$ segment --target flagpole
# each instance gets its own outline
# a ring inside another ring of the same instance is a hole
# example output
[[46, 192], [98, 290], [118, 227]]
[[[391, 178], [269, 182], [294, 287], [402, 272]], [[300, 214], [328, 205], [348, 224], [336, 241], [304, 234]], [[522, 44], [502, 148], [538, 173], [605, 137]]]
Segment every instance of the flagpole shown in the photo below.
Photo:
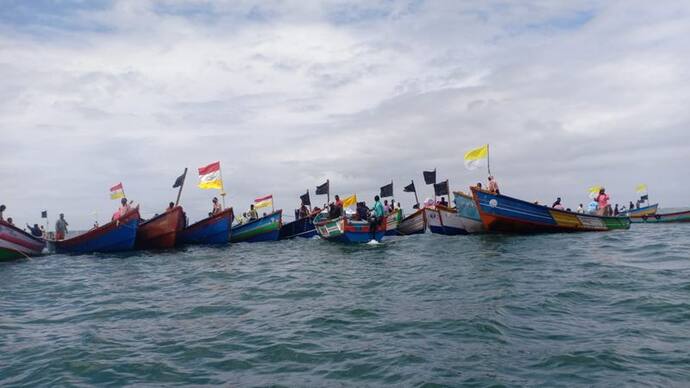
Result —
[[327, 193], [327, 204], [330, 205], [330, 186], [329, 179], [327, 179], [327, 184], [328, 188]]
[[451, 202], [451, 192], [449, 188], [449, 181], [447, 178], [446, 183], [447, 190], [448, 196], [448, 204], [450, 208], [451, 206], [450, 207]]
[[416, 203], [417, 204], [417, 208], [419, 208], [420, 202], [419, 204], [418, 195], [416, 191], [416, 187], [414, 186], [414, 182], [412, 179], [411, 182], [413, 186], [415, 189], [414, 191]]
[[490, 159], [489, 144], [487, 144], [487, 163], [488, 175], [491, 176], [490, 163]]
[[225, 209], [226, 205], [225, 204], [225, 199], [226, 193], [224, 189], [224, 183], [222, 171], [222, 168], [219, 162], [219, 170], [221, 178], [221, 192], [220, 194], [222, 198], [223, 209]]
[[188, 169], [186, 166], [183, 175], [183, 180], [178, 191], [177, 198], [175, 204], [175, 206], [178, 206], [180, 200], [181, 194], [186, 178], [186, 176]]
[[271, 194], [271, 198], [272, 212], [273, 213], [275, 212], [274, 205], [273, 194]]

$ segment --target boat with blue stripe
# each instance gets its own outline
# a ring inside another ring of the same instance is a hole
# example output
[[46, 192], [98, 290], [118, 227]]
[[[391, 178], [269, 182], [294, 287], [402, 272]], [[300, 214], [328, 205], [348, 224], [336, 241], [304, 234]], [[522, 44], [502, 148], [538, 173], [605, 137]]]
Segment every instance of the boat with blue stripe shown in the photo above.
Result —
[[368, 243], [373, 239], [380, 242], [384, 237], [386, 230], [385, 216], [383, 222], [377, 226], [372, 237], [369, 221], [361, 220], [354, 220], [343, 217], [339, 217], [332, 219], [328, 219], [327, 213], [321, 213], [315, 218], [314, 222], [317, 232], [321, 238], [331, 241], [345, 243]]
[[473, 196], [483, 224], [486, 230], [494, 232], [523, 233], [602, 231], [607, 231], [615, 229], [630, 229], [630, 219], [626, 217], [609, 217], [578, 213], [550, 208], [545, 206], [472, 187]]
[[282, 210], [278, 210], [260, 218], [237, 225], [232, 227], [230, 240], [234, 243], [241, 242], [253, 242], [276, 241], [279, 239], [280, 233], [280, 228], [282, 224]]

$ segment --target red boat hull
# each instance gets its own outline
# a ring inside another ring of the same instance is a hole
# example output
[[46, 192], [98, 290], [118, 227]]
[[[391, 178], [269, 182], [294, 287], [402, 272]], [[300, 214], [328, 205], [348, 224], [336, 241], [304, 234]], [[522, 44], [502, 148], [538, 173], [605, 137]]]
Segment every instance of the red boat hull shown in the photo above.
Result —
[[178, 232], [182, 230], [184, 226], [184, 213], [181, 206], [177, 206], [172, 210], [157, 216], [140, 224], [137, 231], [136, 244], [136, 249], [169, 249], [175, 247]]

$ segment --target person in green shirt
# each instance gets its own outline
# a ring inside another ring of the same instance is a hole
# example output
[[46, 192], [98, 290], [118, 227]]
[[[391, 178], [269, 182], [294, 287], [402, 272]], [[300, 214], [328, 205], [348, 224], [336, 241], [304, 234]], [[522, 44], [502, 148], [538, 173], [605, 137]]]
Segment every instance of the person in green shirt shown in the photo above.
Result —
[[372, 240], [375, 239], [376, 228], [380, 225], [383, 219], [384, 215], [384, 210], [383, 206], [380, 201], [379, 195], [376, 195], [374, 199], [375, 201], [372, 211], [372, 217], [370, 222], [370, 226], [371, 236]]

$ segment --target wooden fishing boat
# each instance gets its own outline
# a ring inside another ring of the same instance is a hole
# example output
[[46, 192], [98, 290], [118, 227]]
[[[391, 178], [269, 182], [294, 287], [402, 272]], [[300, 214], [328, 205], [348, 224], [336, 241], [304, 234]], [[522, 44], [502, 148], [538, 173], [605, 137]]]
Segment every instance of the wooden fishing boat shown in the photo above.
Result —
[[317, 233], [313, 221], [313, 217], [308, 216], [296, 220], [282, 225], [280, 229], [279, 236], [279, 240], [290, 239], [296, 237], [310, 238], [316, 236]]
[[658, 208], [658, 204], [654, 204], [646, 207], [643, 207], [626, 211], [622, 214], [623, 216], [634, 217], [652, 216], [656, 214]]
[[68, 239], [55, 241], [53, 242], [56, 252], [61, 253], [66, 253], [79, 254], [100, 252], [101, 253], [128, 251], [134, 248], [140, 216], [138, 206], [119, 218], [104, 225], [93, 229], [77, 236]]
[[139, 224], [136, 237], [136, 249], [169, 249], [175, 246], [178, 232], [184, 228], [184, 213], [181, 206], [175, 206], [172, 210], [167, 211]]
[[45, 247], [45, 242], [42, 238], [36, 237], [28, 233], [5, 221], [0, 220], [0, 261], [12, 260], [14, 259], [40, 255]]
[[427, 225], [426, 217], [424, 208], [417, 210], [413, 213], [405, 217], [399, 224], [397, 229], [399, 234], [404, 235], [422, 234], [425, 233]]
[[[372, 235], [368, 221], [352, 220], [344, 217], [340, 217], [332, 219], [327, 219], [327, 214], [322, 213], [315, 218], [314, 222], [318, 235], [326, 240], [347, 243], [367, 243], [372, 240]], [[381, 241], [385, 235], [386, 229], [385, 217], [383, 222], [377, 227], [373, 237], [377, 241]]]
[[429, 229], [433, 234], [450, 235], [465, 235], [469, 233], [465, 228], [463, 222], [456, 209], [441, 205], [435, 205], [426, 208], [425, 210]]
[[480, 233], [484, 231], [484, 227], [475, 202], [472, 196], [466, 194], [461, 192], [454, 192], [454, 202], [456, 206], [456, 210], [464, 229], [471, 234], [476, 233]]
[[280, 228], [282, 224], [282, 210], [278, 210], [255, 220], [234, 226], [231, 230], [231, 242], [252, 242], [277, 241], [280, 234]]
[[231, 227], [234, 217], [233, 209], [229, 208], [208, 217], [188, 226], [177, 234], [177, 244], [229, 244]]
[[649, 215], [649, 216], [630, 217], [631, 223], [681, 223], [690, 222], [690, 210], [684, 211], [670, 213]]
[[402, 234], [398, 230], [399, 225], [403, 219], [402, 214], [402, 209], [396, 209], [386, 217], [386, 229], [385, 236], [394, 236]]
[[598, 231], [607, 231], [615, 229], [630, 229], [630, 220], [626, 217], [605, 217], [559, 210], [521, 200], [503, 195], [493, 193], [472, 187], [473, 196], [483, 224], [487, 231], [522, 233], [563, 232]]

